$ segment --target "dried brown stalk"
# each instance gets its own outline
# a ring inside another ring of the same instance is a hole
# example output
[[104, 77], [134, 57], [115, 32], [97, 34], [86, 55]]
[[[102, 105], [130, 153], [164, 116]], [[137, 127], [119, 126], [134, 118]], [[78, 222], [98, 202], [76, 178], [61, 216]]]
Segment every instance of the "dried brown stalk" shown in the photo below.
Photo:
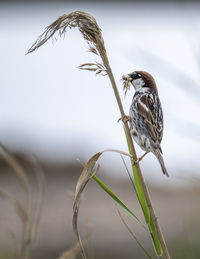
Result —
[[32, 158], [32, 163], [34, 167], [34, 171], [36, 175], [38, 189], [34, 199], [33, 192], [31, 187], [30, 180], [28, 177], [26, 172], [21, 165], [13, 155], [0, 143], [0, 150], [3, 157], [7, 163], [13, 171], [20, 183], [24, 190], [25, 202], [21, 202], [4, 190], [0, 188], [0, 198], [6, 198], [12, 202], [16, 210], [16, 212], [20, 219], [22, 224], [22, 236], [20, 256], [21, 259], [26, 259], [30, 258], [30, 251], [31, 247], [35, 241], [39, 227], [39, 225], [44, 195], [44, 178], [43, 173], [39, 167], [36, 160]]
[[[104, 72], [108, 75], [115, 95], [122, 118], [126, 115], [125, 114], [121, 101], [114, 77], [110, 66], [105, 47], [103, 38], [99, 27], [94, 17], [87, 13], [79, 11], [76, 11], [71, 13], [63, 15], [50, 25], [46, 29], [36, 41], [28, 51], [28, 53], [32, 52], [41, 46], [58, 31], [60, 36], [64, 35], [68, 27], [70, 28], [77, 27], [83, 36], [90, 46], [90, 51], [97, 55], [101, 57], [103, 65], [105, 68]], [[162, 231], [155, 213], [151, 200], [148, 189], [145, 183], [139, 164], [138, 163], [135, 165], [139, 176], [147, 202], [151, 215], [156, 227], [157, 232], [163, 251], [163, 253], [166, 259], [171, 259], [163, 236]], [[135, 150], [130, 132], [130, 130], [127, 122], [124, 122], [125, 129], [127, 134], [134, 160], [137, 160], [137, 156]], [[89, 68], [85, 63], [85, 67], [92, 69], [89, 64]], [[81, 67], [84, 68], [84, 63]]]

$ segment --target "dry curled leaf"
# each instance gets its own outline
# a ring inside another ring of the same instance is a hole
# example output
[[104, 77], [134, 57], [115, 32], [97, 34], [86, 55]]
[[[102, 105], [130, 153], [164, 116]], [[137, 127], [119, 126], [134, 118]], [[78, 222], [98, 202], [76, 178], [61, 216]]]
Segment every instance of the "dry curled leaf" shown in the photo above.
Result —
[[[81, 195], [85, 187], [89, 180], [92, 176], [93, 170], [96, 163], [96, 162], [102, 153], [100, 152], [96, 154], [91, 158], [90, 159], [84, 167], [84, 168], [77, 182], [75, 193], [74, 203], [73, 210], [74, 214], [73, 215], [73, 229], [76, 236], [78, 240], [80, 247], [81, 253], [83, 258], [86, 259], [86, 257], [81, 239], [79, 234], [78, 227], [78, 221], [77, 223], [78, 218], [78, 214], [80, 205]], [[100, 167], [97, 167], [97, 171], [98, 169]]]
[[114, 152], [125, 155], [131, 157], [130, 154], [127, 153], [123, 151], [112, 149], [107, 149], [105, 150], [97, 153], [91, 157], [84, 167], [82, 172], [77, 182], [75, 193], [74, 203], [73, 210], [74, 214], [73, 215], [73, 229], [76, 236], [78, 240], [80, 247], [81, 253], [83, 258], [86, 259], [86, 257], [82, 243], [79, 233], [78, 228], [78, 214], [80, 205], [81, 197], [82, 194], [84, 189], [88, 182], [91, 178], [93, 174], [96, 174], [99, 168], [99, 164], [96, 169], [97, 170], [94, 170], [96, 163], [101, 155], [105, 152]]
[[60, 255], [58, 259], [73, 259], [77, 258], [78, 255], [80, 251], [80, 246], [78, 242], [69, 249], [65, 251]]

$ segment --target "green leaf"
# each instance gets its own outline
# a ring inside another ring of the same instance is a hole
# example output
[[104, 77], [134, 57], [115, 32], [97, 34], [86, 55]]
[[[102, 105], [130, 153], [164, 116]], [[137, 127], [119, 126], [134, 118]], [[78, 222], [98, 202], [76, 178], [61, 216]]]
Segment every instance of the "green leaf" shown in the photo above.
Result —
[[136, 236], [125, 221], [120, 212], [118, 208], [117, 209], [118, 213], [123, 223], [129, 232], [135, 240], [137, 244], [138, 244], [149, 259], [153, 259], [152, 257], [148, 252], [137, 238]]
[[137, 216], [122, 202], [108, 187], [95, 175], [92, 175], [92, 177], [106, 193], [108, 193], [111, 198], [112, 198], [123, 208], [140, 224], [143, 228], [147, 230], [146, 226], [145, 226]]
[[[153, 245], [157, 256], [160, 257], [161, 257], [163, 252], [162, 249], [159, 238], [157, 234], [156, 228], [150, 213], [144, 193], [142, 185], [136, 168], [134, 165], [134, 162], [132, 158], [131, 160], [133, 173], [135, 181], [135, 187], [138, 199], [142, 209], [145, 220], [148, 225], [149, 230], [151, 235]], [[129, 151], [130, 155], [132, 155], [132, 154], [129, 141], [128, 138], [125, 128], [124, 129], [125, 133]]]
[[154, 250], [155, 250], [157, 255], [160, 257], [161, 257], [163, 252], [162, 249], [158, 236], [156, 231], [155, 224], [153, 222], [152, 217], [150, 217], [150, 224], [148, 226], [151, 234], [153, 246], [154, 246]]
[[[150, 220], [150, 213], [145, 196], [143, 190], [141, 182], [139, 177], [137, 171], [136, 167], [134, 165], [134, 161], [135, 160], [131, 159], [132, 167], [133, 172], [135, 181], [135, 185], [137, 196], [143, 212], [145, 219], [146, 223], [149, 224]], [[131, 149], [130, 146], [126, 132], [125, 127], [124, 129], [128, 146], [130, 155], [132, 155]]]
[[133, 178], [132, 177], [125, 161], [125, 160], [122, 155], [120, 155], [122, 160], [127, 172], [132, 185], [136, 193], [136, 190]]

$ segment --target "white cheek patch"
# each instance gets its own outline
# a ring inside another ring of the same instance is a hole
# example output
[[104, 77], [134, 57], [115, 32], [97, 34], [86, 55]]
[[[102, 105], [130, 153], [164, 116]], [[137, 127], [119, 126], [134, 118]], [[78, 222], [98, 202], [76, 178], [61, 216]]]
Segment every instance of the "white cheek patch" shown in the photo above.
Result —
[[141, 78], [139, 78], [134, 80], [133, 79], [132, 83], [136, 91], [137, 90], [138, 91], [142, 89], [142, 88], [145, 84], [144, 80]]

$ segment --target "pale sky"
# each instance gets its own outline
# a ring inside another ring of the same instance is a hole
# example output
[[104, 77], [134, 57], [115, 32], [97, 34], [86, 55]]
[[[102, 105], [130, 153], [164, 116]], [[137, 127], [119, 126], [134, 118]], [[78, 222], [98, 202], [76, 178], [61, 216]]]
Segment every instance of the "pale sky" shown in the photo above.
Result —
[[[64, 40], [59, 38], [53, 45], [51, 40], [37, 51], [25, 57], [26, 51], [49, 24], [62, 14], [77, 10], [87, 11], [94, 16], [101, 27], [112, 69], [115, 76], [125, 109], [127, 114], [134, 93], [133, 89], [124, 96], [120, 79], [122, 75], [137, 70], [145, 70], [151, 73], [156, 80], [164, 114], [165, 122], [164, 137], [161, 145], [163, 150], [166, 166], [172, 178], [186, 177], [191, 174], [200, 177], [200, 162], [198, 158], [200, 153], [200, 106], [199, 102], [200, 94], [200, 67], [198, 58], [200, 51], [199, 45], [200, 39], [200, 5], [161, 5], [107, 4], [94, 5], [88, 2], [81, 4], [51, 4], [45, 5], [35, 4], [1, 5], [0, 12], [0, 31], [1, 35], [0, 48], [1, 53], [0, 66], [1, 75], [0, 80], [1, 97], [0, 122], [0, 141], [12, 150], [28, 151], [42, 157], [57, 160], [76, 162], [77, 157], [85, 162], [96, 152], [109, 148], [127, 150], [122, 125], [116, 122], [120, 116], [108, 77], [95, 76], [92, 72], [82, 71], [76, 69], [80, 64], [97, 60], [95, 56], [87, 52], [87, 45], [77, 30], [68, 31]], [[151, 167], [151, 176], [147, 177], [164, 181], [161, 170], [157, 161], [152, 155], [148, 155], [141, 164], [145, 171]], [[118, 175], [124, 175], [124, 170], [118, 155], [105, 154], [102, 162], [114, 161], [105, 168], [118, 166]], [[137, 146], [138, 155], [143, 155], [141, 149]]]

